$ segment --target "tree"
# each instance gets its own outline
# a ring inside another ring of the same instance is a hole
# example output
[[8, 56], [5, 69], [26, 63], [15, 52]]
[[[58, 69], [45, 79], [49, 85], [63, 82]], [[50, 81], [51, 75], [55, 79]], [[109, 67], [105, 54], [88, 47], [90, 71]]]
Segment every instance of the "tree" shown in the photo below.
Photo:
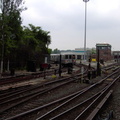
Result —
[[53, 50], [52, 53], [55, 54], [60, 54], [60, 50], [58, 50], [57, 48]]
[[91, 54], [96, 54], [96, 48], [92, 48], [91, 50]]
[[27, 9], [23, 6], [24, 2], [23, 0], [4, 0], [3, 4], [3, 8], [2, 13], [0, 16], [0, 40], [1, 38], [0, 44], [0, 48], [2, 48], [0, 52], [1, 62], [3, 59], [3, 54], [4, 56], [4, 60], [5, 66], [7, 65], [7, 61], [10, 61], [12, 67], [15, 67], [20, 68], [20, 67], [24, 68], [26, 65], [27, 60], [36, 60], [38, 64], [44, 61], [44, 57], [50, 53], [50, 49], [48, 49], [49, 44], [51, 43], [51, 39], [49, 34], [50, 32], [42, 30], [42, 28], [38, 26], [37, 27], [31, 24], [30, 23], [28, 27], [24, 26], [24, 27], [21, 26], [22, 22], [21, 17], [20, 15], [23, 10], [25, 10]]
[[25, 54], [26, 52], [26, 57], [24, 61], [31, 60], [35, 60], [37, 64], [38, 66], [39, 64], [44, 62], [44, 58], [47, 54], [47, 57], [50, 53], [50, 49], [49, 51], [48, 46], [51, 42], [51, 39], [49, 33], [49, 32], [42, 30], [42, 28], [38, 26], [37, 27], [31, 24], [30, 23], [28, 27], [24, 26], [23, 29], [24, 36], [22, 41], [21, 44], [22, 42], [21, 47], [23, 52], [23, 49]]
[[[22, 23], [20, 15], [21, 12], [27, 8], [25, 8], [23, 7], [24, 1], [22, 0], [5, 0], [3, 1], [3, 5], [2, 14], [0, 16], [1, 17], [0, 22], [1, 26], [0, 27], [0, 36], [1, 40], [0, 47], [2, 48], [0, 53], [1, 55], [1, 59], [2, 57], [1, 61], [3, 61], [3, 57], [4, 57], [4, 61], [5, 63], [8, 59], [9, 61], [9, 56], [11, 56], [11, 60], [12, 62], [14, 58], [15, 59], [16, 54], [15, 53], [17, 50], [19, 42], [21, 39], [22, 33], [21, 35], [22, 31], [21, 24]], [[13, 53], [14, 51], [14, 55]]]

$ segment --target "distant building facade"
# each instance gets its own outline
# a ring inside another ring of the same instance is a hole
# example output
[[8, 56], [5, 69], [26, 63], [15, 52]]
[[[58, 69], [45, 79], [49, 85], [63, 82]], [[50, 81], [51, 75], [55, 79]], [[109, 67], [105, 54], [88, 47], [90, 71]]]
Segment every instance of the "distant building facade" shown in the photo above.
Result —
[[113, 53], [112, 54], [115, 61], [119, 61], [120, 59], [120, 51], [113, 51]]
[[[90, 60], [96, 62], [97, 60], [97, 55], [98, 53], [97, 52], [99, 48], [99, 57], [100, 55], [99, 59], [106, 61], [112, 60], [113, 58], [112, 52], [111, 49], [111, 45], [107, 43], [97, 43], [96, 46], [96, 48], [87, 48], [85, 58], [87, 60], [92, 59]], [[75, 48], [75, 50], [61, 50], [59, 54], [61, 53], [62, 54], [68, 54], [69, 55], [70, 54], [74, 54], [76, 60], [84, 60], [84, 52], [85, 54], [84, 48]]]
[[99, 51], [99, 59], [104, 59], [102, 60], [106, 61], [112, 60], [112, 54], [111, 49], [111, 45], [107, 43], [97, 43], [96, 46], [96, 52], [98, 55], [98, 49]]

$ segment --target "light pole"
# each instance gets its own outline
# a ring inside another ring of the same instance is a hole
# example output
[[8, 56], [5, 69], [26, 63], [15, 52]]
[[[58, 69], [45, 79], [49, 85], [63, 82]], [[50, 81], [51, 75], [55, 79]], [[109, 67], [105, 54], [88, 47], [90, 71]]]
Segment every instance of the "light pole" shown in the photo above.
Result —
[[85, 1], [85, 25], [84, 38], [84, 59], [83, 57], [84, 61], [86, 57], [86, 30], [87, 18], [87, 2], [90, 0], [83, 0], [84, 3]]

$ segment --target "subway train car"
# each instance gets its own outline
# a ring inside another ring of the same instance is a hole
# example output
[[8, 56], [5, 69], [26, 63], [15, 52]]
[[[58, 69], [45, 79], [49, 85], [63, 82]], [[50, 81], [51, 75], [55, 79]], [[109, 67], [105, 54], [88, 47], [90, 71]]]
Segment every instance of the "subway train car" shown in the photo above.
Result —
[[51, 62], [56, 63], [54, 64], [58, 64], [60, 61], [60, 56], [61, 54], [61, 63], [64, 67], [65, 66], [72, 64], [75, 64], [76, 62], [75, 55], [73, 54], [62, 54], [64, 53], [60, 54], [51, 54], [50, 58]]

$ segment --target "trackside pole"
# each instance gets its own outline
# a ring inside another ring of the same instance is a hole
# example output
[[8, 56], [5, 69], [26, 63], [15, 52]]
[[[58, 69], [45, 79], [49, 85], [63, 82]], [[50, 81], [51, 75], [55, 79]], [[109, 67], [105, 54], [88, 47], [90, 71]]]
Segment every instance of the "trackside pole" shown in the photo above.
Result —
[[83, 79], [84, 67], [82, 65], [81, 70], [81, 75], [82, 73], [81, 79], [81, 81], [82, 83]]
[[97, 75], [100, 76], [101, 76], [101, 70], [99, 60], [99, 55], [100, 57], [99, 52], [99, 48], [97, 51]]
[[60, 57], [59, 68], [59, 77], [61, 77], [61, 55], [60, 53]]

